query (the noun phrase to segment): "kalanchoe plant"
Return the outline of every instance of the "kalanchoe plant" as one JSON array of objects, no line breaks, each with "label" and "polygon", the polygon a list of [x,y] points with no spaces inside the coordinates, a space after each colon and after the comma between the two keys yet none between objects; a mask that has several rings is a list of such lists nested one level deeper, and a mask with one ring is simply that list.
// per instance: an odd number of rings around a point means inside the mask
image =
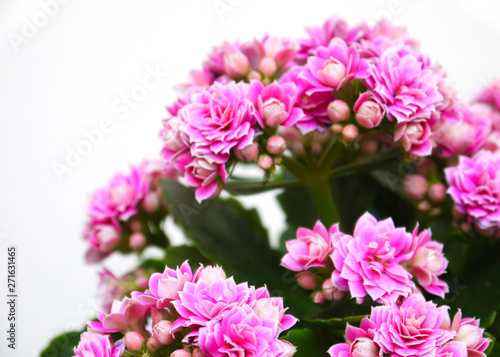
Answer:
[{"label": "kalanchoe plant", "polygon": [[[159,136],[162,143],[161,160],[133,166],[128,174],[116,174],[107,186],[92,194],[84,236],[90,246],[85,258],[95,264],[114,252],[136,254],[142,260],[149,245],[163,248],[163,259],[118,278],[108,271],[101,274],[100,290],[104,306],[74,344],[75,356],[290,357],[315,356],[350,357],[401,356],[476,357],[500,355],[495,339],[500,337],[500,320],[495,318],[500,307],[500,180],[500,86],[498,81],[484,89],[471,103],[461,102],[444,69],[424,53],[404,29],[383,21],[371,26],[364,23],[353,27],[336,17],[317,27],[308,28],[306,37],[292,40],[267,35],[257,41],[225,43],[214,48],[201,68],[192,72],[190,82],[178,86],[178,96],[169,107]],[[278,199],[286,218],[286,228],[277,244],[272,245],[256,211],[244,208],[234,197],[280,189]],[[187,245],[171,246],[162,224],[168,214],[185,232]],[[247,174],[248,166],[257,169],[263,177]],[[61,340],[56,339],[43,357],[56,349]],[[452,318],[447,310],[458,311]],[[219,197],[224,190],[229,199]]]}]

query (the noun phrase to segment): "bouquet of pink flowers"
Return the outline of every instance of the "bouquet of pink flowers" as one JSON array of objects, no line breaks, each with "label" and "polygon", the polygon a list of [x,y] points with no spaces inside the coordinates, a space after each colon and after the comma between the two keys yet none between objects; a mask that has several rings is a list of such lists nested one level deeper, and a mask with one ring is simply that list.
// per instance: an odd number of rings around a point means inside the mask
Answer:
[{"label": "bouquet of pink flowers", "polygon": [[[41,356],[116,357],[244,357],[326,356],[337,357],[463,357],[500,356],[494,340],[500,337],[500,262],[500,82],[494,82],[469,103],[460,102],[444,68],[419,50],[419,45],[404,29],[385,22],[351,27],[341,19],[331,18],[319,27],[308,28],[303,38],[291,40],[268,35],[254,41],[227,43],[213,49],[202,67],[192,72],[190,82],[178,86],[178,98],[170,105],[159,136],[164,146],[160,157],[131,167],[128,173],[118,174],[90,197],[87,223],[83,235],[88,244],[87,261],[96,264],[116,253],[140,255],[149,246],[161,247],[164,259],[146,259],[133,271],[121,277],[103,270],[98,294],[103,307],[84,330],[66,334],[54,339]],[[234,198],[271,190],[281,190],[278,196],[287,224],[278,244],[272,245],[256,211],[246,209]],[[185,232],[186,245],[171,246],[164,222],[168,216]]]}]

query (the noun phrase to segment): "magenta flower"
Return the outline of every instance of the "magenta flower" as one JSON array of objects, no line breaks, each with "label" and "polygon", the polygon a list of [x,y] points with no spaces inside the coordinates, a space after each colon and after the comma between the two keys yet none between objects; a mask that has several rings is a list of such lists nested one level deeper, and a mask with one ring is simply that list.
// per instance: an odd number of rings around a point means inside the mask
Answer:
[{"label": "magenta flower", "polygon": [[246,97],[245,84],[232,82],[226,85],[215,83],[207,89],[193,95],[191,103],[187,104],[178,113],[184,122],[181,130],[186,139],[186,143],[190,146],[191,156],[201,158],[209,162],[224,163],[228,160],[232,149],[241,149],[251,144],[256,134],[256,121],[251,109],[251,104]]},{"label": "magenta flower", "polygon": [[307,63],[307,70],[303,71],[299,77],[303,79],[314,87],[314,92],[330,92],[334,89],[337,90],[343,86],[349,81],[355,78],[364,78],[368,75],[367,71],[368,67],[367,63],[361,59],[356,49],[347,45],[342,39],[336,38],[329,42],[328,47],[319,46],[316,50],[315,55],[308,58]]},{"label": "magenta flower", "polygon": [[406,261],[411,257],[412,235],[403,228],[396,228],[391,218],[378,222],[370,213],[365,213],[357,222],[352,236],[341,233],[337,233],[335,237],[335,249],[331,257],[335,267],[332,277],[333,284],[341,290],[349,291],[358,303],[362,303],[366,295],[370,295],[373,300],[378,302],[395,301],[401,296],[405,297],[409,295],[414,284],[411,280],[411,274],[405,270],[400,263]]},{"label": "magenta flower", "polygon": [[106,334],[101,334],[89,331],[88,331],[81,334],[81,338],[78,346],[74,348],[75,357],[122,357],[125,347],[122,339],[113,344],[110,336]]},{"label": "magenta flower", "polygon": [[339,38],[343,40],[348,44],[359,39],[363,33],[359,27],[357,27],[350,29],[345,21],[335,16],[325,21],[325,22],[321,27],[307,28],[306,30],[310,38],[306,38],[299,40],[300,48],[297,56],[297,60],[300,64],[304,64],[306,61],[308,56],[315,54],[317,48],[321,46],[327,46],[333,38]]},{"label": "magenta flower", "polygon": [[157,273],[152,274],[149,280],[149,289],[145,292],[133,292],[132,297],[145,307],[153,307],[160,309],[171,306],[172,301],[179,299],[179,292],[183,290],[185,283],[193,281],[193,273],[187,261],[175,270],[165,267],[163,274]]},{"label": "magenta flower", "polygon": [[477,103],[478,102],[487,104],[498,111],[500,111],[500,80],[497,79],[483,89],[476,98]]},{"label": "magenta flower", "polygon": [[246,283],[242,283],[237,285],[232,277],[227,279],[221,277],[213,281],[207,281],[201,278],[196,282],[186,282],[182,291],[179,292],[179,299],[171,302],[181,317],[176,320],[172,329],[176,331],[184,327],[196,327],[205,326],[208,321],[221,317],[227,311],[235,305],[250,304],[255,298],[255,289]]},{"label": "magenta flower", "polygon": [[228,175],[226,171],[225,165],[214,162],[210,162],[204,158],[192,157],[187,153],[178,157],[178,164],[184,166],[184,176],[188,184],[196,188],[195,195],[198,202],[200,202],[206,199],[211,198],[218,194],[219,190],[219,185],[218,178],[223,182],[226,182]]},{"label": "magenta flower", "polygon": [[252,81],[249,90],[248,97],[253,104],[255,109],[255,115],[260,126],[263,127],[267,126],[272,127],[279,125],[286,127],[293,125],[304,117],[303,111],[299,108],[294,106],[297,98],[297,87],[292,83],[285,83],[281,85],[275,82],[265,87],[260,81]]},{"label": "magenta flower", "polygon": [[[237,69],[230,66],[240,64],[242,60],[234,57],[240,57],[240,54],[244,56],[241,50],[243,46],[237,42],[233,43],[225,42],[221,45],[213,48],[205,65],[207,69],[213,73],[217,77],[225,75],[230,76],[240,77],[242,74],[233,72],[231,71]],[[230,74],[228,73],[228,66]],[[247,60],[247,66],[248,64],[248,58]]]},{"label": "magenta flower", "polygon": [[84,232],[84,237],[88,242],[90,246],[90,249],[96,251],[100,253],[104,256],[108,254],[120,243],[121,239],[121,230],[119,226],[112,221],[106,221],[102,222],[98,221],[92,221],[88,224],[88,228]]},{"label": "magenta flower", "polygon": [[312,231],[305,228],[299,228],[297,231],[297,238],[286,242],[286,245],[288,253],[283,257],[281,264],[286,268],[293,271],[302,271],[312,267],[325,267],[331,254],[334,252],[334,243],[332,239],[333,235],[339,232],[339,225],[335,224],[327,231],[323,224],[318,221]]},{"label": "magenta flower", "polygon": [[274,73],[267,73],[266,68],[270,66],[275,68],[276,73],[278,69],[282,74],[289,69],[293,64],[296,54],[295,44],[289,40],[275,36],[266,35],[260,40],[255,40],[252,46],[245,46],[242,50],[247,56],[249,58],[251,67],[255,70],[259,70],[270,77],[274,76]]},{"label": "magenta flower", "polygon": [[480,320],[472,318],[462,318],[461,310],[458,310],[453,319],[450,326],[449,319],[444,323],[444,327],[457,333],[453,340],[464,344],[469,356],[474,357],[486,357],[485,351],[488,347],[491,340],[487,338],[483,337],[484,329],[479,327]]},{"label": "magenta flower", "polygon": [[125,175],[120,173],[114,175],[107,186],[94,192],[91,197],[91,204],[88,210],[90,216],[96,220],[113,219],[118,218],[122,220],[126,220],[138,212],[137,207],[139,202],[146,194],[148,190],[148,185],[144,175],[139,168],[132,166],[130,173]]},{"label": "magenta flower", "polygon": [[470,221],[476,224],[479,229],[485,234],[494,233],[500,226],[500,156],[487,151],[480,151],[472,158],[460,156],[458,166],[445,169],[445,173],[449,187],[448,192],[454,201],[456,210]]},{"label": "magenta flower", "polygon": [[242,356],[257,357],[265,357],[269,356],[284,357],[292,356],[295,352],[295,347],[286,341],[276,339],[279,333],[278,326],[275,320],[263,318],[259,318],[249,305],[243,305],[241,306],[233,306],[221,320],[215,319],[208,322],[206,326],[200,329],[199,336],[199,346],[204,355],[216,357],[238,357]]},{"label": "magenta flower", "polygon": [[437,242],[431,241],[431,234],[430,230],[425,230],[417,236],[417,227],[414,231],[413,235],[416,242],[416,246],[414,254],[409,263],[410,268],[409,270],[423,288],[433,294],[444,298],[445,294],[449,292],[448,284],[437,277],[444,273],[445,273],[448,265],[448,261],[442,253],[443,245]]},{"label": "magenta flower", "polygon": [[447,343],[441,347],[436,351],[436,357],[467,357],[468,355],[466,346],[463,342],[457,341],[452,341]]},{"label": "magenta flower", "polygon": [[184,140],[182,136],[181,129],[183,122],[181,118],[174,116],[163,120],[163,128],[161,132],[160,131],[160,136],[163,142],[162,157],[165,161],[170,162],[177,155],[182,152],[187,150],[188,147]]},{"label": "magenta flower", "polygon": [[97,313],[98,322],[94,321],[90,321],[87,323],[90,328],[98,332],[107,333],[132,331],[141,332],[145,332],[145,321],[147,316],[149,316],[150,309],[142,305],[136,300],[129,298],[125,298],[121,301],[115,300],[111,308],[111,312],[108,314]]},{"label": "magenta flower", "polygon": [[438,307],[431,302],[426,302],[422,295],[415,294],[410,296],[399,306],[395,304],[384,306],[378,306],[372,309],[369,319],[372,325],[371,331],[374,335],[373,339],[376,344],[380,346],[382,354],[390,354],[395,357],[403,356],[406,357],[433,355],[438,347],[449,341],[455,336],[455,332],[440,328],[445,320],[448,307],[444,306]]}]

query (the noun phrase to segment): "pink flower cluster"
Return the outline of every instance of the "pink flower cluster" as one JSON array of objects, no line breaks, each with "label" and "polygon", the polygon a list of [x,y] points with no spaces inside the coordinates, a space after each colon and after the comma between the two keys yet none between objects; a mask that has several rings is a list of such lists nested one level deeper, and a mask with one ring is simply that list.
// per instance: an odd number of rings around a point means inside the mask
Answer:
[{"label": "pink flower cluster", "polygon": [[359,328],[348,324],[346,330],[346,343],[337,344],[331,347],[328,352],[331,357],[373,357],[385,355],[390,355],[394,357],[414,357],[427,356],[450,357],[485,356],[484,352],[491,341],[483,336],[483,329],[479,328],[479,321],[471,318],[462,319],[460,310],[455,316],[451,324],[447,306],[438,307],[431,302],[427,302],[421,294],[413,294],[399,304],[392,303],[372,308],[371,314],[362,320]]},{"label": "pink flower cluster", "polygon": [[370,213],[365,213],[357,222],[352,235],[340,232],[338,224],[332,226],[329,231],[318,221],[313,231],[301,227],[297,232],[297,238],[287,242],[288,253],[282,258],[282,265],[293,271],[303,271],[315,267],[317,273],[306,271],[297,275],[300,285],[307,289],[314,290],[322,275],[324,281],[319,292],[314,295],[314,300],[318,302],[343,298],[348,291],[361,304],[367,295],[377,302],[394,302],[400,298],[409,296],[415,288],[413,277],[426,290],[433,294],[443,297],[448,291],[448,285],[438,277],[445,272],[448,262],[442,254],[442,245],[431,240],[431,232],[427,229],[418,234],[418,225],[411,234],[404,228],[396,228],[391,218],[378,222]]},{"label": "pink flower cluster", "polygon": [[103,334],[98,333],[93,331],[87,331],[82,334],[80,342],[77,347],[74,348],[75,357],[87,357],[91,356],[108,357],[122,357],[125,347],[122,340],[114,343],[109,335]]},{"label": "pink flower cluster", "polygon": [[448,192],[455,204],[455,209],[458,215],[468,221],[475,225],[477,230],[485,235],[498,235],[500,226],[500,154],[487,151],[481,151],[471,158],[464,156],[460,156],[460,160],[458,166],[445,169],[445,174],[449,187]]},{"label": "pink flower cluster", "polygon": [[88,210],[89,219],[83,234],[90,246],[86,256],[87,262],[94,263],[100,261],[113,251],[119,249],[124,252],[143,249],[147,242],[148,233],[145,218],[157,222],[163,220],[166,214],[166,207],[162,202],[157,182],[158,178],[165,177],[176,178],[175,173],[159,161],[145,161],[137,166],[131,166],[130,172],[126,174],[118,173],[113,176],[107,186],[97,190],[91,195]]},{"label": "pink flower cluster", "polygon": [[[444,71],[420,52],[416,42],[409,37],[404,29],[381,22],[372,27],[364,24],[350,28],[344,21],[333,17],[321,27],[307,29],[309,37],[295,42],[267,35],[262,39],[247,43],[225,43],[212,51],[202,69],[192,73],[190,82],[179,87],[178,99],[167,108],[170,116],[164,120],[160,136],[163,141],[162,156],[190,186],[195,188],[198,201],[216,197],[223,188],[233,167],[238,161],[255,162],[264,170],[272,173],[275,166],[283,162],[280,157],[286,149],[284,143],[285,129],[296,129],[302,134],[313,132],[329,132],[331,141],[333,134],[347,143],[355,142],[370,129],[385,146],[397,142],[408,152],[421,156],[430,155],[435,146],[438,153],[445,155],[461,149],[446,129],[461,113],[461,105]],[[466,150],[471,150],[484,144],[486,126],[474,127],[475,118],[465,116],[463,120],[472,125],[477,132]],[[434,140],[434,135],[440,129],[445,136]]]},{"label": "pink flower cluster", "polygon": [[[97,313],[98,321],[88,322],[89,331],[82,336],[82,341],[76,350],[87,348],[86,335],[90,334],[97,335],[105,349],[110,339],[109,333],[120,333],[125,337],[116,346],[125,346],[127,351],[161,351],[176,341],[186,343],[186,349],[176,351],[179,355],[216,357],[223,356],[275,356],[279,357],[292,356],[295,352],[295,347],[286,341],[278,339],[280,333],[287,330],[295,324],[297,320],[286,312],[281,298],[272,298],[266,288],[256,288],[245,283],[236,284],[232,277],[228,278],[222,268],[210,266],[205,267],[201,266],[193,273],[188,263],[184,262],[181,266],[174,270],[166,267],[164,273],[156,273],[151,276],[147,292],[132,292],[132,298],[125,298],[121,301],[115,301],[109,314]],[[101,355],[88,353],[85,357]],[[112,357],[119,357],[123,351],[122,347],[120,354]]]}]

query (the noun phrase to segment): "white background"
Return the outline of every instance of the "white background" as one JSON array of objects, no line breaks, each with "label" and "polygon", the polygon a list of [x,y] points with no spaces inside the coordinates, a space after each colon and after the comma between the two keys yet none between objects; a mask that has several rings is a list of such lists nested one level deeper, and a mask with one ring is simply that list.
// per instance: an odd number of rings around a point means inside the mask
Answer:
[{"label": "white background", "polygon": [[[493,1],[406,1],[402,0],[362,1],[271,1],[267,0],[133,1],[126,0],[98,1],[68,0],[58,8],[44,9],[39,1],[2,1],[0,5],[0,340],[0,356],[37,356],[49,339],[64,331],[81,327],[93,312],[98,267],[85,265],[83,258],[86,247],[80,236],[84,220],[88,193],[106,183],[111,174],[147,157],[155,157],[160,149],[157,133],[166,114],[164,107],[174,99],[172,88],[175,83],[184,82],[190,69],[198,68],[211,48],[225,40],[260,38],[265,32],[291,37],[304,35],[304,26],[321,25],[328,16],[337,14],[354,24],[364,19],[371,22],[383,15],[397,23],[407,25],[411,35],[420,40],[424,51],[444,65],[463,99],[469,100],[481,86],[500,75],[500,3]],[[11,243],[18,246],[18,342],[16,351],[6,350],[6,249]],[[85,138],[83,131],[97,129],[105,117],[113,123],[113,130],[74,168],[59,180],[52,167],[54,162],[65,163],[68,148],[75,149]],[[170,73],[156,89],[147,91],[143,101],[125,115],[112,110],[112,106],[136,89],[148,74],[148,68]],[[275,237],[283,225],[283,217],[270,195],[246,200],[249,205],[259,204],[265,222]],[[117,256],[105,262],[117,272],[125,272],[134,263],[133,259]],[[217,12],[213,3],[229,6],[223,14]],[[39,24],[26,33],[26,22]]]}]

